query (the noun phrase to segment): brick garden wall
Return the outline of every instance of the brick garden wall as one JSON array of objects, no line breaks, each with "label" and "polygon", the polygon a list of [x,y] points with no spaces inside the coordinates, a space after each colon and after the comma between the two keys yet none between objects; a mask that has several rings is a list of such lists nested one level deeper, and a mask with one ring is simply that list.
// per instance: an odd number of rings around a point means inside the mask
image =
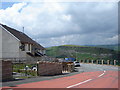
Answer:
[{"label": "brick garden wall", "polygon": [[53,75],[62,74],[62,64],[57,62],[38,62],[38,76],[47,75]]},{"label": "brick garden wall", "polygon": [[61,71],[66,72],[73,72],[74,70],[74,66],[73,62],[62,62],[63,70]]},{"label": "brick garden wall", "polygon": [[13,71],[12,66],[12,62],[10,61],[2,61],[4,60],[0,61],[0,69],[1,67],[0,72],[3,72],[0,74],[0,78],[2,78],[2,81],[7,80],[11,80],[12,78],[12,69]]}]

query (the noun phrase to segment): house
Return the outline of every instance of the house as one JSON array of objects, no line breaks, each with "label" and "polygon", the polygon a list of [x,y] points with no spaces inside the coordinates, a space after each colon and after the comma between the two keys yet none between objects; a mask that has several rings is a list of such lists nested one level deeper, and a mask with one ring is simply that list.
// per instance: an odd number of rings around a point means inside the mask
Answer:
[{"label": "house", "polygon": [[16,30],[12,28],[2,24],[0,24],[0,57],[1,59],[8,58],[17,58],[32,59],[38,59],[43,56],[45,56],[45,48],[39,44],[35,41],[33,40],[28,36],[24,33]]}]

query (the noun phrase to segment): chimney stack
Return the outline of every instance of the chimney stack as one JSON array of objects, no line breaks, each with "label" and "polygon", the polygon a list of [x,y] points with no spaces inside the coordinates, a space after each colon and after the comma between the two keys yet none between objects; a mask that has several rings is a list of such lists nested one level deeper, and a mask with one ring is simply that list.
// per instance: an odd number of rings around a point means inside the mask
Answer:
[{"label": "chimney stack", "polygon": [[24,26],[23,28],[23,34],[24,32]]}]

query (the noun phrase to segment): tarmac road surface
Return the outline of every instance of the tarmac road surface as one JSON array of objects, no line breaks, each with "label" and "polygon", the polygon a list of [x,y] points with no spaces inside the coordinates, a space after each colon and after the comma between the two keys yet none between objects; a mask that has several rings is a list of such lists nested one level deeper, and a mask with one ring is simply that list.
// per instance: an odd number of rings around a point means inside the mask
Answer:
[{"label": "tarmac road surface", "polygon": [[77,67],[76,70],[79,72],[73,73],[70,75],[69,74],[64,76],[64,74],[62,77],[52,78],[47,80],[46,78],[46,80],[31,82],[18,84],[14,87],[5,86],[2,88],[119,88],[118,83],[118,81],[120,78],[118,78],[118,71],[120,75],[120,72],[118,68],[119,67],[113,66],[102,65],[88,64],[81,64],[81,67]]}]

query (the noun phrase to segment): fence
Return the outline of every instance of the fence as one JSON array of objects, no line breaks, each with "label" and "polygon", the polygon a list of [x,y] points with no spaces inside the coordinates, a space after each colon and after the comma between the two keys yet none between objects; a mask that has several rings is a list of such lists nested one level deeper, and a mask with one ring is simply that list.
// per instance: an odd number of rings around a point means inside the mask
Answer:
[{"label": "fence", "polygon": [[[55,58],[47,57],[45,57],[43,58],[38,60],[21,58],[5,58],[0,60],[1,61],[0,66],[1,70],[1,74],[0,76],[2,80],[18,79],[22,79],[34,77],[38,76],[47,75],[54,75],[61,74],[65,72],[72,72],[74,71],[74,67],[73,63],[64,63],[66,62],[62,63],[58,62],[59,61]],[[36,66],[36,70],[31,69],[33,68],[31,67]],[[49,58],[50,61],[47,61],[48,59]],[[26,67],[26,66],[28,66],[27,70]],[[44,59],[44,58],[45,58],[45,62]]]},{"label": "fence", "polygon": [[62,74],[62,63],[54,62],[47,62],[43,61],[45,62],[42,61],[37,63],[38,67],[37,65],[38,69],[38,72],[37,70],[38,76],[45,75],[53,75]]},{"label": "fence", "polygon": [[104,65],[102,64],[109,65],[120,65],[119,61],[117,60],[80,60],[80,63],[88,63],[97,64],[101,64]]},{"label": "fence", "polygon": [[[50,75],[54,75],[61,74],[65,72],[73,72],[74,71],[74,67],[73,63],[64,62],[62,63],[56,62],[42,61],[37,61],[39,62],[29,64],[25,63],[14,63],[13,66],[13,71],[20,73],[25,73],[21,75],[24,76],[26,75],[27,76],[33,75],[31,76],[37,76]],[[26,65],[30,68],[33,66],[37,66],[37,71],[31,70],[27,69],[29,70],[26,70],[24,69]]]}]

